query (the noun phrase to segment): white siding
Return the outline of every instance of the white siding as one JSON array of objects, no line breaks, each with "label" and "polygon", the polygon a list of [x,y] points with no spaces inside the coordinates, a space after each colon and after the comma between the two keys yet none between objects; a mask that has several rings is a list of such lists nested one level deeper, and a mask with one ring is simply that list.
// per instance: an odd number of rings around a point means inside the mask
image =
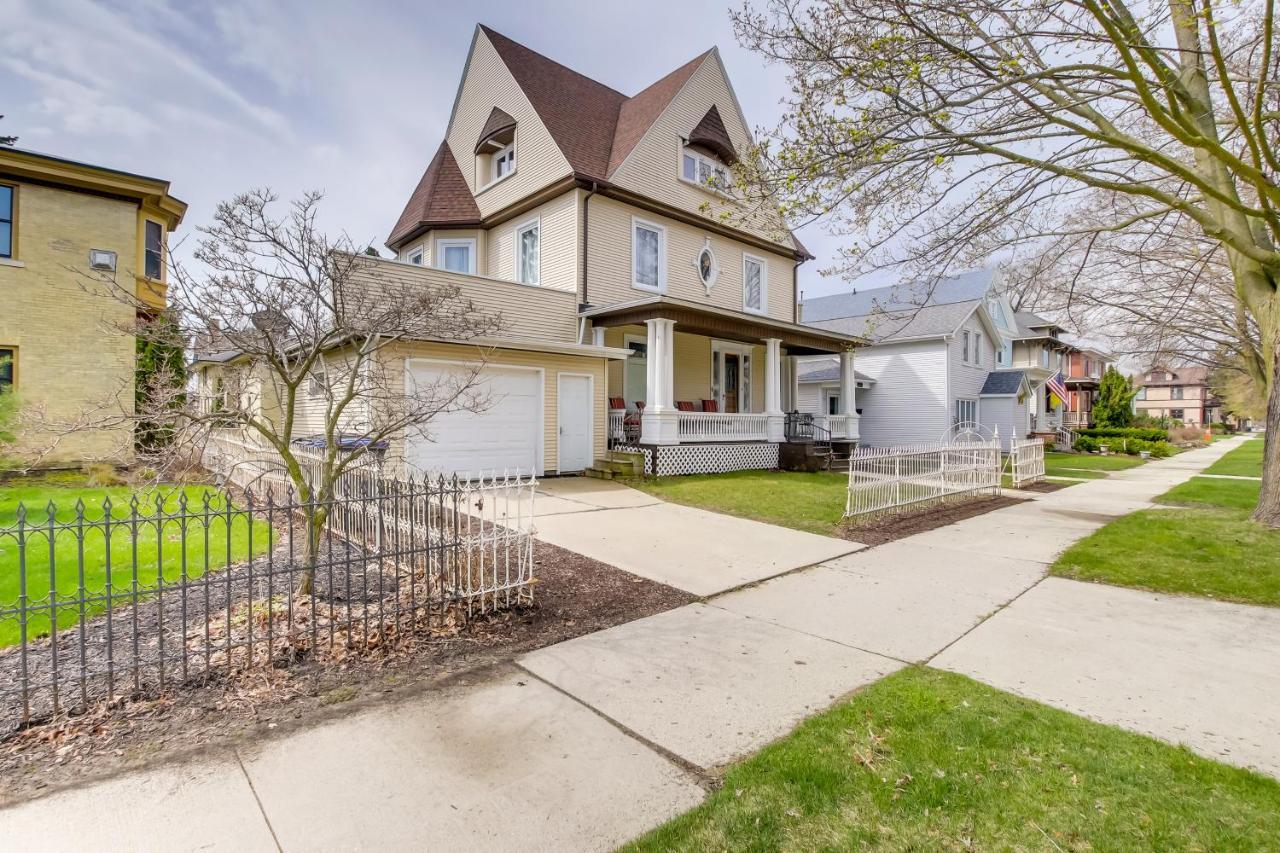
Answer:
[{"label": "white siding", "polygon": [[[858,389],[856,406],[862,413],[859,425],[862,445],[885,446],[904,443],[938,440],[950,425],[950,403],[946,392],[947,350],[942,339],[916,342],[883,344],[858,349],[856,357],[856,370],[876,382],[870,389]],[[816,383],[801,383],[801,398],[816,407],[803,410],[821,412],[821,397]]]},{"label": "white siding", "polygon": [[993,429],[998,428],[1002,449],[1008,451],[1012,437],[1023,438],[1027,432],[1027,401],[1019,403],[1016,397],[987,397],[980,400],[980,421],[986,426]]},{"label": "white siding", "polygon": [[[997,367],[995,360],[995,351],[990,334],[975,312],[957,331],[948,344],[949,393],[948,408],[953,418],[955,413],[955,401],[962,399],[978,400],[988,373]],[[963,334],[966,330],[970,335],[970,356],[968,364],[964,361],[963,354],[964,345]],[[977,333],[982,336],[979,361],[974,359],[974,337]],[[979,422],[987,424],[980,410]]]}]

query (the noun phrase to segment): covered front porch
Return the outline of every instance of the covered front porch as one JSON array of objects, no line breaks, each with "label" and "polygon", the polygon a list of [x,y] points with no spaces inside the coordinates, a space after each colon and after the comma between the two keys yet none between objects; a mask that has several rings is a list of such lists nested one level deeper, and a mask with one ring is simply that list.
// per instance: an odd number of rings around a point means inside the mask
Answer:
[{"label": "covered front porch", "polygon": [[865,342],[861,339],[760,316],[754,316],[667,297],[657,297],[583,312],[596,343],[630,350],[630,358],[610,366],[608,381],[610,442],[649,447],[756,442],[777,444],[787,440],[787,412],[797,409],[798,356],[838,353],[841,367],[839,405],[833,414],[815,416],[818,433],[854,443],[858,436],[853,348]]}]

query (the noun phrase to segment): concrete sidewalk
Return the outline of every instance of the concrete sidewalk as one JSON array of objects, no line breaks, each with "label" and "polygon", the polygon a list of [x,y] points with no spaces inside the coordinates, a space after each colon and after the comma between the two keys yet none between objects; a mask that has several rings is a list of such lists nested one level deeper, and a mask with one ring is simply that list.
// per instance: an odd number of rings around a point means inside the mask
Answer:
[{"label": "concrete sidewalk", "polygon": [[[689,585],[738,585],[744,577],[822,561],[820,565],[531,653],[519,661],[429,694],[365,711],[201,764],[161,767],[0,811],[0,838],[15,849],[170,850],[471,849],[606,850],[700,802],[707,770],[747,755],[857,689],[911,662],[929,662],[1094,718],[1188,745],[1206,755],[1280,774],[1280,703],[1274,662],[1280,654],[1280,612],[1044,578],[1047,564],[1073,542],[1200,471],[1236,444],[1234,440],[1080,485],[881,547],[848,553],[857,546],[731,518],[727,535],[744,535],[732,569],[716,571],[703,527],[653,510],[667,506],[635,491],[562,480],[537,499],[539,533],[566,537],[569,521],[582,529],[573,534],[611,563],[622,553],[640,569],[665,572]],[[654,553],[700,553],[679,571],[655,566]],[[786,546],[756,555],[770,532]]]}]

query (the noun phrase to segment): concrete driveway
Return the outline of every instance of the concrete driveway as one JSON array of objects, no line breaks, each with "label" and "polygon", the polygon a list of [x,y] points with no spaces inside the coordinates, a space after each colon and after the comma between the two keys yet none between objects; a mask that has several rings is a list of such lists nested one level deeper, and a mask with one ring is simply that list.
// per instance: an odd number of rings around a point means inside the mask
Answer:
[{"label": "concrete driveway", "polygon": [[866,547],[858,543],[801,532],[740,518],[664,502],[636,490],[606,481],[575,479],[543,480],[535,500],[536,536],[542,540],[646,578],[701,596],[722,592],[851,553]]}]

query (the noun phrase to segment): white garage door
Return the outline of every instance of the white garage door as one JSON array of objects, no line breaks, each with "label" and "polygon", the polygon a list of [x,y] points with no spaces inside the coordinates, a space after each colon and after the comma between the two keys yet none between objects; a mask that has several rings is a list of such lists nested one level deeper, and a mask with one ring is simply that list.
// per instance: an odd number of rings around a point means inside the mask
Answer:
[{"label": "white garage door", "polygon": [[[438,414],[425,427],[426,436],[412,435],[407,442],[406,452],[409,464],[420,471],[473,477],[503,472],[542,473],[543,426],[541,373],[536,370],[488,367],[483,372],[477,389],[488,395],[488,406],[481,412],[461,411]],[[461,373],[462,368],[446,364],[409,361],[409,381],[425,387],[432,383],[446,384]]]}]

